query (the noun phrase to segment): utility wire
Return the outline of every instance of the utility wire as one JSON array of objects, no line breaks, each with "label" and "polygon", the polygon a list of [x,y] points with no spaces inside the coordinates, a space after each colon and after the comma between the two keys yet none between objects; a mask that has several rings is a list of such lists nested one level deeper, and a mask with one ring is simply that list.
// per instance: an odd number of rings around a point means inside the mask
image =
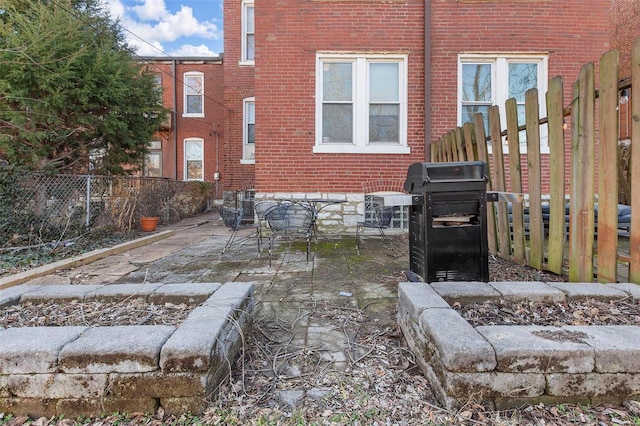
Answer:
[{"label": "utility wire", "polygon": [[[150,58],[145,58],[135,53],[131,54],[138,59],[138,61],[143,62],[150,65],[160,73],[167,75],[186,87],[194,89],[194,87],[190,86],[176,75],[174,76],[164,70],[154,63],[149,63]],[[158,57],[158,59],[169,59],[177,61],[180,58],[175,58],[158,48],[148,41],[129,30],[119,22],[116,23],[118,27],[157,50],[167,56],[165,57]],[[59,7],[76,19],[87,25],[91,25],[91,23],[86,20],[55,0],[52,0],[51,3]],[[203,98],[206,98],[230,112],[233,113],[234,111],[215,99],[209,96],[203,91],[202,94]],[[204,122],[211,125],[216,125],[217,123],[206,121]],[[210,78],[208,78],[209,81],[214,81]]]}]

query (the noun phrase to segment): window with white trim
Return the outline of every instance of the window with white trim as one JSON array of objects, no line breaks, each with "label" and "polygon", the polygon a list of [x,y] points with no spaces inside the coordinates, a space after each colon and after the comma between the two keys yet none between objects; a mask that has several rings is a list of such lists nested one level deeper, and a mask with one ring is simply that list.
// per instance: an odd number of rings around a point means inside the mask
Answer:
[{"label": "window with white trim", "polygon": [[243,99],[243,159],[242,163],[247,164],[251,164],[255,163],[255,97]]},{"label": "window with white trim", "polygon": [[204,75],[200,72],[188,72],[184,74],[184,116],[189,117],[204,117]]},{"label": "window with white trim", "polygon": [[[485,125],[485,132],[489,135],[488,111],[490,106],[495,105],[499,107],[501,119],[501,129],[506,129],[506,118],[505,103],[507,99],[512,98],[516,100],[519,126],[525,124],[525,92],[533,87],[538,89],[540,112],[540,117],[546,117],[546,106],[544,97],[547,88],[548,60],[548,55],[520,55],[466,54],[459,56],[459,77],[458,92],[459,106],[458,121],[461,126],[466,122],[473,122],[473,114],[482,112]],[[543,151],[548,152],[547,132],[546,125],[540,127],[541,147]],[[519,136],[522,151],[526,151],[526,131],[520,131]]]},{"label": "window with white trim", "polygon": [[242,43],[241,64],[252,65],[254,64],[255,54],[255,37],[254,14],[254,0],[243,0],[242,5]]},{"label": "window with white trim", "polygon": [[144,172],[144,176],[155,177],[162,177],[162,141],[151,141],[148,146],[149,151],[146,158],[145,163]]},{"label": "window with white trim", "polygon": [[184,156],[185,160],[184,169],[184,180],[204,180],[204,140],[199,138],[184,139]]},{"label": "window with white trim", "polygon": [[328,153],[389,153],[406,154],[410,152],[407,143],[407,55],[339,54],[322,53],[317,55],[316,74],[316,141],[313,152]]}]

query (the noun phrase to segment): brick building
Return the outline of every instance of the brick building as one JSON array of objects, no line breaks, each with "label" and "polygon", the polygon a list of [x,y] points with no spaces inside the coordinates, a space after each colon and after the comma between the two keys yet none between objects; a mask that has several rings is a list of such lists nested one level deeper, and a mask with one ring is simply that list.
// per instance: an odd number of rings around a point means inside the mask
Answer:
[{"label": "brick building", "polygon": [[429,143],[448,130],[467,121],[471,113],[486,111],[491,104],[502,104],[510,96],[524,103],[524,91],[536,86],[543,98],[548,78],[561,75],[565,82],[565,98],[568,105],[572,83],[584,63],[597,60],[609,47],[609,0],[570,1],[374,0],[349,1],[329,0],[263,2],[259,0],[226,0],[225,7],[225,103],[227,109],[227,189],[245,189],[253,184],[257,198],[288,196],[345,197],[344,226],[348,228],[365,213],[363,183],[385,179],[402,180],[410,163],[429,160]]},{"label": "brick building", "polygon": [[163,106],[170,111],[163,125],[156,135],[156,140],[151,142],[149,155],[144,172],[145,176],[172,178],[179,180],[189,180],[216,181],[216,177],[222,173],[222,161],[225,123],[223,99],[224,72],[221,57],[203,58],[168,58],[147,57],[142,59],[157,77],[158,86],[162,88],[163,96]]}]

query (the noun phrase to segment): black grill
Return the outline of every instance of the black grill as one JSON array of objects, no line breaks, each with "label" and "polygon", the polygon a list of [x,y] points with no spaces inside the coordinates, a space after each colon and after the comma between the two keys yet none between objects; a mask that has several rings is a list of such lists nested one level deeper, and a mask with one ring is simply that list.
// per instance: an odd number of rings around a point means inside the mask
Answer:
[{"label": "black grill", "polygon": [[474,162],[416,163],[409,167],[404,187],[405,191],[413,194],[409,217],[409,244],[410,270],[426,282],[449,281],[481,281],[488,282],[488,254],[486,212],[486,163],[479,161]]}]

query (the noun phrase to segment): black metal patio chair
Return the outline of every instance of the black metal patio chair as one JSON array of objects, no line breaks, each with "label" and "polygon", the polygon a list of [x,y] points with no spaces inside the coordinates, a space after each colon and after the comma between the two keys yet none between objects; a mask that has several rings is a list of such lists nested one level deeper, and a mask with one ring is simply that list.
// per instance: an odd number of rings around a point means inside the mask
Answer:
[{"label": "black metal patio chair", "polygon": [[231,234],[218,258],[219,260],[222,256],[231,246],[236,237],[238,231],[243,228],[242,221],[244,213],[244,208],[234,208],[226,206],[219,206],[219,212],[224,224],[229,230]]},{"label": "black metal patio chair", "polygon": [[304,205],[299,203],[292,203],[282,202],[271,208],[266,215],[266,219],[271,232],[269,238],[269,263],[271,268],[273,247],[275,239],[285,239],[304,238],[306,242],[306,259],[309,260],[310,248],[310,243],[313,233],[313,229],[315,217],[313,211]]},{"label": "black metal patio chair", "polygon": [[399,206],[381,206],[377,204],[373,204],[373,218],[365,218],[365,220],[357,223],[356,232],[356,245],[357,253],[360,254],[360,244],[361,246],[360,238],[365,229],[377,229],[384,242],[386,243],[389,249],[393,252],[393,249],[389,240],[383,231],[391,226],[391,222],[395,213]]},{"label": "black metal patio chair", "polygon": [[265,236],[265,231],[268,227],[266,216],[272,209],[278,205],[278,202],[274,200],[264,200],[255,202],[254,207],[256,234],[258,246],[258,254],[262,253],[261,252],[262,237]]}]

